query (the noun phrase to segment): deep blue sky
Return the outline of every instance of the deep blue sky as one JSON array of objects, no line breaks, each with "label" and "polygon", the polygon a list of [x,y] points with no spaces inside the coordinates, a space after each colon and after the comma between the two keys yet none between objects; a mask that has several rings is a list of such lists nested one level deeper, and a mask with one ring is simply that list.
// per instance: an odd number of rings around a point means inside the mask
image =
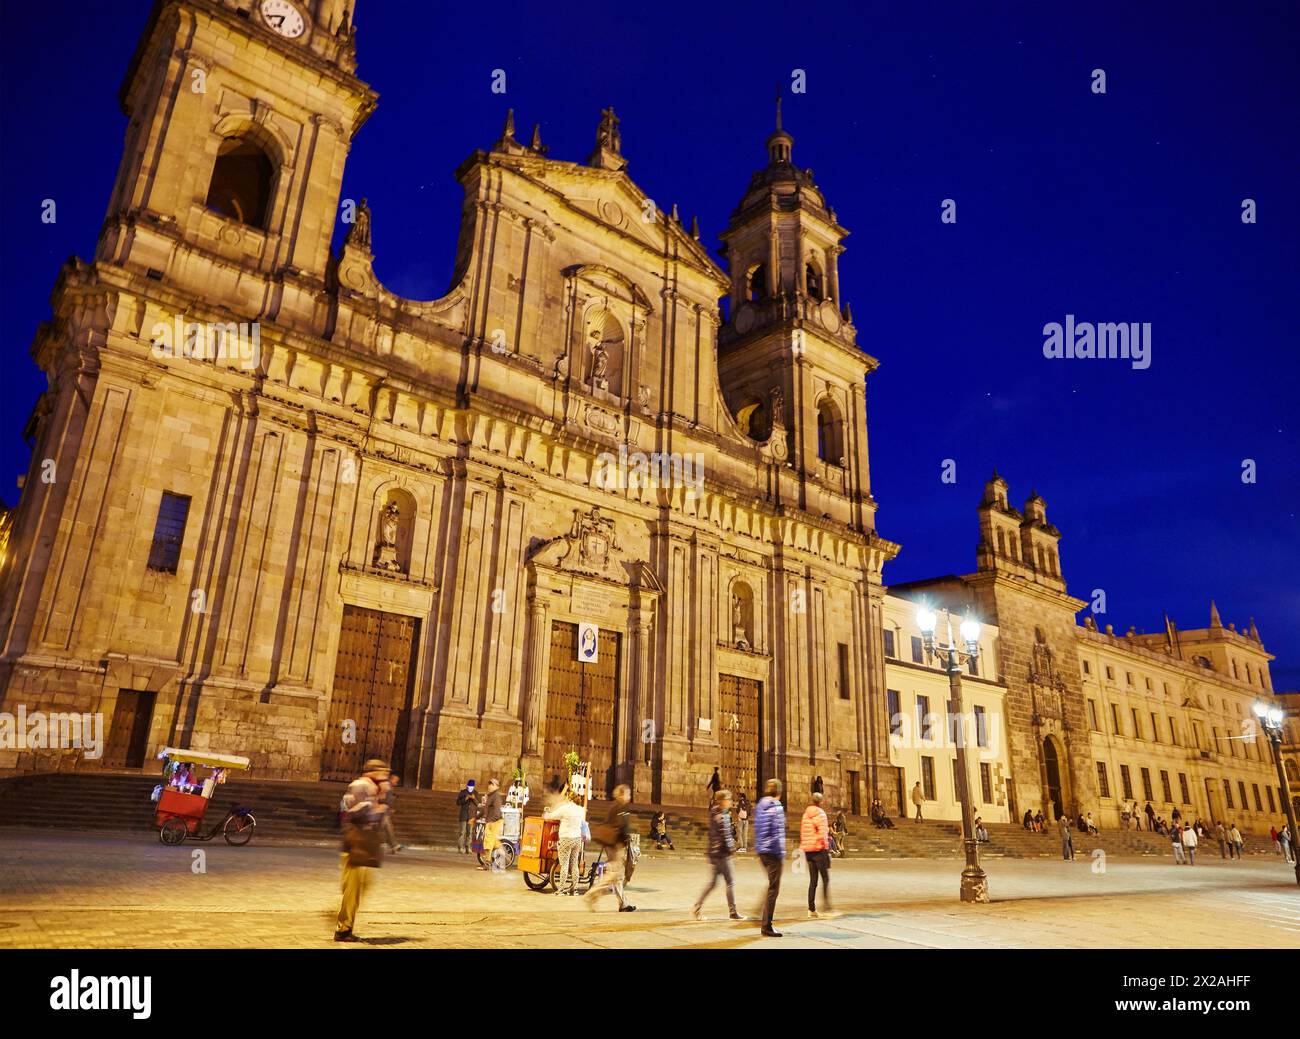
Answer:
[{"label": "deep blue sky", "polygon": [[[371,199],[378,273],[395,292],[425,299],[443,294],[450,276],[461,201],[454,166],[498,137],[507,105],[515,108],[521,137],[539,120],[552,157],[580,161],[591,151],[600,107],[615,105],[633,178],[662,205],[697,215],[710,248],[764,153],[775,85],[804,68],[808,93],[786,98],[795,162],[811,168],[850,234],[840,276],[865,348],[883,362],[869,385],[869,423],[879,530],[904,546],[885,576],[893,582],[973,569],[981,484],[996,464],[1018,504],[1036,487],[1063,533],[1062,566],[1076,596],[1104,588],[1115,629],[1159,630],[1165,609],[1183,628],[1205,625],[1212,596],[1228,622],[1255,617],[1275,662],[1275,686],[1300,689],[1300,450],[1296,308],[1300,293],[1300,18],[1296,4],[995,4],[567,4],[465,4],[357,0],[360,73],[382,96],[350,154],[343,195]],[[0,496],[12,503],[28,454],[19,431],[44,383],[27,352],[63,258],[93,253],[126,128],[115,98],[149,4],[3,0],[0,184],[4,378],[0,391]],[[1119,361],[1044,360],[1042,326],[1072,313],[1082,320],[1151,322],[1154,363],[1144,372]],[[1258,201],[1259,223],[1241,224],[1241,199]],[[44,197],[59,202],[57,225],[39,222]],[[940,224],[940,201],[956,199],[958,223]],[[507,70],[507,95],[490,92],[492,69]],[[1107,71],[1107,94],[1091,93],[1091,69]],[[1257,461],[1258,484],[1241,483],[1242,459]],[[939,480],[945,458],[957,461],[956,485]]]}]

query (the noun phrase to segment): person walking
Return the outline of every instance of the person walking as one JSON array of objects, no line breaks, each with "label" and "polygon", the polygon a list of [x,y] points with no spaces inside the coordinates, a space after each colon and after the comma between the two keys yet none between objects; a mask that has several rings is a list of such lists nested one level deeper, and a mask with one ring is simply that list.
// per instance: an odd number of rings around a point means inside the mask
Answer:
[{"label": "person walking", "polygon": [[555,895],[575,895],[581,870],[580,865],[583,843],[583,828],[586,817],[586,808],[560,793],[552,805],[543,811],[543,818],[559,820],[557,839],[557,857],[560,869]]},{"label": "person walking", "polygon": [[620,912],[635,912],[637,907],[626,901],[625,886],[628,875],[628,847],[631,831],[631,790],[626,784],[616,787],[610,808],[604,821],[591,829],[593,839],[604,846],[608,860],[605,871],[584,897],[588,908],[594,910],[596,900],[608,891],[616,898]]},{"label": "person walking", "polygon": [[785,856],[786,830],[784,808],[780,800],[782,785],[778,779],[768,779],[764,787],[764,795],[755,806],[754,817],[754,839],[755,851],[766,873],[768,886],[761,914],[761,934],[767,937],[782,937],[781,933],[776,931],[773,926],[775,906],[779,892],[782,864]]},{"label": "person walking", "polygon": [[920,822],[923,818],[922,813],[922,806],[924,799],[921,782],[918,780],[915,784],[911,793],[911,799],[915,807],[915,820]]},{"label": "person walking", "polygon": [[381,796],[381,800],[386,809],[381,818],[381,827],[385,842],[393,854],[400,852],[404,846],[398,842],[393,825],[393,816],[395,804],[395,791],[401,780],[400,774],[392,773]]},{"label": "person walking", "polygon": [[730,859],[737,848],[730,815],[732,800],[730,791],[724,789],[719,791],[714,804],[710,809],[706,857],[710,867],[709,881],[697,899],[691,911],[694,920],[703,921],[702,911],[703,903],[715,887],[719,877],[723,878],[730,920],[741,921],[745,919],[737,910],[734,893],[734,882]]},{"label": "person walking", "polygon": [[1195,862],[1195,855],[1199,842],[1199,837],[1196,831],[1196,827],[1193,825],[1183,827],[1182,838],[1188,864],[1194,866]]},{"label": "person walking", "polygon": [[717,794],[722,788],[722,784],[719,773],[719,769],[715,765],[711,778],[706,785],[706,789],[708,792],[708,803],[710,807],[716,802]]},{"label": "person walking", "polygon": [[1169,834],[1171,842],[1175,864],[1185,864],[1184,846],[1182,828],[1180,824],[1175,824],[1170,827]]},{"label": "person walking", "polygon": [[650,838],[654,841],[656,850],[662,850],[665,846],[670,850],[675,850],[667,827],[666,814],[662,812],[653,813],[651,824]]},{"label": "person walking", "polygon": [[829,878],[830,861],[829,842],[829,824],[827,816],[822,807],[823,795],[819,792],[814,792],[801,820],[800,829],[800,848],[804,855],[809,874],[808,913],[810,919],[818,919],[815,902],[819,875],[822,882],[823,905],[826,913],[830,913]]},{"label": "person walking", "polygon": [[1074,859],[1074,853],[1070,823],[1068,817],[1063,814],[1058,821],[1058,826],[1062,842],[1063,859],[1068,861]]},{"label": "person walking", "polygon": [[489,779],[488,792],[483,807],[484,830],[482,859],[477,869],[486,870],[490,868],[495,848],[499,844],[504,825],[504,817],[501,809],[504,803],[504,798],[500,790],[500,784],[496,778]]},{"label": "person walking", "polygon": [[750,806],[746,795],[742,792],[739,796],[736,807],[736,815],[738,822],[738,850],[745,853],[748,849],[748,834]]},{"label": "person walking", "polygon": [[478,805],[475,789],[475,780],[468,779],[465,786],[457,795],[458,821],[458,851],[464,854],[469,854],[474,820],[477,813]]},{"label": "person walking", "polygon": [[369,884],[370,870],[381,867],[383,850],[381,827],[387,808],[381,799],[391,773],[389,766],[380,759],[370,759],[363,765],[363,774],[350,783],[343,799],[344,818],[341,857],[341,906],[337,916],[334,937],[336,941],[348,942],[356,940],[353,929],[360,902]]},{"label": "person walking", "polygon": [[1227,834],[1222,821],[1217,821],[1215,827],[1214,834],[1219,846],[1221,854],[1221,858],[1226,859],[1228,855],[1226,847],[1226,842]]},{"label": "person walking", "polygon": [[1233,822],[1230,832],[1232,841],[1235,847],[1236,856],[1239,861],[1242,857],[1244,844],[1242,836],[1237,826]]},{"label": "person walking", "polygon": [[1295,854],[1294,843],[1289,822],[1284,824],[1282,828],[1279,832],[1279,840],[1281,844],[1284,857],[1287,863],[1294,863],[1295,859]]},{"label": "person walking", "polygon": [[1149,800],[1146,804],[1144,811],[1147,818],[1149,831],[1155,831],[1155,811]]}]

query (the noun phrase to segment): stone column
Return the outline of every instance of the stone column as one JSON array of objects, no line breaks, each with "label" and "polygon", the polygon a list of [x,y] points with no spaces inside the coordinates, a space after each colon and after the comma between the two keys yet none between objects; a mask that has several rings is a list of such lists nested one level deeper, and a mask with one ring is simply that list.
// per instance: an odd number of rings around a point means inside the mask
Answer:
[{"label": "stone column", "polygon": [[524,715],[524,753],[528,755],[538,754],[538,736],[540,720],[544,713],[548,682],[549,642],[548,604],[535,592],[529,603],[529,622],[527,692]]},{"label": "stone column", "polygon": [[827,262],[827,290],[828,298],[832,299],[837,309],[842,307],[840,296],[838,273],[838,256],[843,250],[843,246],[833,245],[826,250]]}]

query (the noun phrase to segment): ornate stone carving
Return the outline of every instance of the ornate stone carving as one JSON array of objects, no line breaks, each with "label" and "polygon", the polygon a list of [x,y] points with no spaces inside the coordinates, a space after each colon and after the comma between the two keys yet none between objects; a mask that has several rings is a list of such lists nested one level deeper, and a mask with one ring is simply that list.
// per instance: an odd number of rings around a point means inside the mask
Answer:
[{"label": "ornate stone carving", "polygon": [[379,537],[376,546],[373,559],[374,566],[379,569],[400,572],[404,570],[398,555],[398,542],[401,514],[398,504],[390,501],[381,514]]},{"label": "ornate stone carving", "polygon": [[586,513],[574,508],[574,520],[569,532],[538,545],[530,554],[530,561],[599,573],[608,569],[615,553],[622,551],[617,539],[614,520],[601,514],[600,508],[596,506]]}]

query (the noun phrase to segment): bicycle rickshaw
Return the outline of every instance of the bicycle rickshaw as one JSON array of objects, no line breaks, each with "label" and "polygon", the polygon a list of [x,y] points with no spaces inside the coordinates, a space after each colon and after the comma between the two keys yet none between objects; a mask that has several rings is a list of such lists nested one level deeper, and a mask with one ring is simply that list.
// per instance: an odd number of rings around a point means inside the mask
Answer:
[{"label": "bicycle rickshaw", "polygon": [[[248,770],[250,763],[248,758],[178,749],[168,747],[158,755],[168,762],[165,782],[157,789],[155,822],[159,829],[160,842],[176,846],[188,839],[207,841],[221,833],[227,844],[241,846],[249,843],[257,822],[248,808],[232,805],[222,819],[205,833],[201,829],[215,787],[223,783],[227,772]],[[195,783],[191,768],[195,766],[211,769],[211,773],[201,784]]]},{"label": "bicycle rickshaw", "polygon": [[499,841],[493,851],[490,862],[485,860],[483,840],[485,827],[481,821],[476,821],[472,829],[470,846],[480,865],[503,871],[514,865],[520,853],[523,809],[530,798],[529,788],[520,780],[516,780],[508,790],[506,804],[501,807],[503,826]]}]

